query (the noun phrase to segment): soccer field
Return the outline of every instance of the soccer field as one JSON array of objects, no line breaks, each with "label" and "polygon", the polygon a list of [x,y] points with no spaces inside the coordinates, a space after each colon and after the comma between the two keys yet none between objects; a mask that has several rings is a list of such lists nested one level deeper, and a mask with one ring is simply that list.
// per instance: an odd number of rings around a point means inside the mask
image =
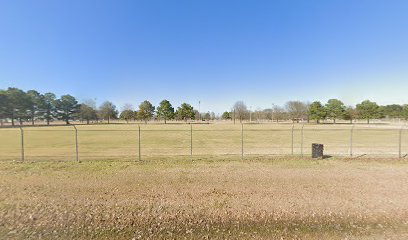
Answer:
[{"label": "soccer field", "polygon": [[302,160],[294,158],[267,158],[245,161],[236,158],[212,157],[193,162],[188,158],[169,157],[159,160],[140,162],[101,161],[95,162],[52,162],[22,163],[0,162],[0,236],[6,239],[150,239],[223,239],[227,238],[264,239],[406,239],[408,235],[408,188],[404,187],[408,179],[408,166],[406,161],[387,159],[362,159],[346,160],[334,158],[327,160]]},{"label": "soccer field", "polygon": [[[143,124],[77,125],[78,156],[80,161],[101,160],[132,161],[143,160],[164,156],[189,156],[193,159],[208,156],[258,156],[284,155],[311,156],[311,143],[321,143],[325,145],[325,154],[332,156],[347,156],[360,157],[364,156],[373,157],[381,156],[386,157],[404,157],[408,150],[408,134],[406,130],[398,126],[388,125],[366,125],[330,124],[319,125],[309,124],[304,125],[300,124],[221,124]],[[24,127],[24,156],[26,161],[76,161],[76,145],[75,130],[73,126],[55,126],[51,127]],[[21,131],[17,128],[0,129],[0,160],[20,160],[22,154]]]}]

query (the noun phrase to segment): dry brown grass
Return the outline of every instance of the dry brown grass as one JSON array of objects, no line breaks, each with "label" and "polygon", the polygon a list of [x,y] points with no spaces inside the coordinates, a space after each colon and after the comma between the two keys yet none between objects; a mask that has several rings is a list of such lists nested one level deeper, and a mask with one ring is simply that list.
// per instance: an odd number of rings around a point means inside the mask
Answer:
[{"label": "dry brown grass", "polygon": [[[118,161],[138,159],[139,148],[138,135],[138,124],[107,124],[105,125],[84,125],[78,126],[79,160],[86,161],[114,159]],[[25,160],[30,161],[75,161],[75,132],[73,126],[54,126],[52,127],[27,127],[24,131]],[[141,130],[141,152],[142,158],[154,156],[181,156],[190,155],[191,145],[190,125],[180,124],[155,125],[149,124],[140,126]],[[301,144],[302,134],[302,124],[295,124],[293,135],[293,153],[299,156],[302,152],[309,157],[311,153],[311,144],[316,142],[324,144],[326,154],[336,156],[350,156],[350,140],[351,126],[344,124],[313,124],[305,125],[303,129],[303,145]],[[240,156],[242,144],[241,125],[225,124],[195,124],[193,128],[193,139],[192,144],[194,157],[202,155],[212,156],[219,155],[231,155]],[[292,124],[244,124],[244,155],[290,155],[292,151]],[[353,134],[353,150],[354,156],[376,157],[399,157],[399,132],[400,127],[392,125],[356,125]],[[21,160],[21,139],[20,130],[8,128],[0,130],[0,161]],[[408,152],[408,133],[406,128],[401,135],[401,153],[404,157]]]},{"label": "dry brown grass", "polygon": [[391,238],[400,239],[408,237],[408,166],[406,162],[391,160],[355,160],[334,159],[315,161],[308,159],[254,159],[243,162],[235,159],[203,159],[193,162],[183,159],[176,158],[163,160],[159,159],[141,163],[123,162],[88,162],[79,164],[66,162],[16,163],[0,163],[0,236],[9,239],[43,238],[48,239],[62,238],[67,239],[123,239],[202,238],[309,239],[317,238],[330,239],[358,238],[377,239]]}]

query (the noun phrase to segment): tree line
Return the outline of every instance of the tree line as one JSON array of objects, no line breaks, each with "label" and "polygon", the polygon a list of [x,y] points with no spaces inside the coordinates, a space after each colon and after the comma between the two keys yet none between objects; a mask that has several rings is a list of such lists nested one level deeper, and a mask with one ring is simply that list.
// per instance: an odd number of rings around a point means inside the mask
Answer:
[{"label": "tree line", "polygon": [[45,121],[47,125],[56,120],[60,120],[69,125],[71,121],[78,120],[83,121],[88,124],[92,121],[106,120],[109,124],[112,119],[122,119],[126,121],[135,120],[145,121],[146,122],[154,118],[161,119],[165,121],[174,119],[186,121],[190,119],[194,119],[200,114],[190,104],[184,103],[175,109],[168,100],[164,100],[156,107],[146,100],[139,104],[136,112],[130,104],[126,104],[120,113],[116,106],[111,102],[105,101],[98,108],[93,100],[89,100],[79,103],[77,99],[70,95],[63,95],[57,98],[55,94],[49,92],[42,94],[35,90],[30,90],[26,92],[17,88],[9,88],[5,90],[0,90],[0,120],[2,125],[6,121],[10,121],[14,127],[16,120],[21,126],[25,122],[30,122],[33,126],[37,120]]},{"label": "tree line", "polygon": [[319,123],[323,120],[330,120],[334,123],[338,120],[349,120],[351,122],[356,119],[365,119],[369,124],[371,119],[395,118],[408,120],[408,104],[401,105],[395,104],[381,106],[376,103],[369,100],[363,101],[355,106],[346,106],[341,100],[335,99],[330,99],[324,105],[320,101],[316,101],[309,103],[298,101],[288,101],[284,107],[274,106],[269,109],[259,109],[252,112],[247,107],[245,103],[241,101],[236,102],[232,108],[232,111],[227,111],[222,114],[222,119],[229,119],[233,120],[238,119],[239,121],[251,119],[265,119],[274,120],[278,122],[284,120],[290,120],[298,122],[306,120],[308,121],[313,120]]},{"label": "tree line", "polygon": [[232,106],[231,111],[226,111],[220,116],[216,116],[214,112],[200,113],[187,103],[183,103],[175,109],[168,100],[161,101],[157,107],[147,100],[140,103],[136,111],[131,104],[125,104],[120,112],[112,102],[106,101],[97,107],[95,101],[89,100],[79,103],[77,99],[69,94],[58,97],[53,93],[49,92],[42,94],[35,90],[24,91],[17,88],[10,88],[0,91],[0,124],[9,120],[14,127],[16,120],[21,126],[25,122],[30,122],[33,126],[36,121],[44,121],[48,126],[52,121],[59,120],[68,124],[72,121],[77,120],[88,123],[104,120],[110,123],[112,119],[121,119],[127,122],[136,120],[146,122],[153,119],[162,120],[165,124],[169,120],[210,120],[221,119],[234,121],[253,120],[270,120],[278,122],[285,120],[299,121],[310,120],[318,122],[325,120],[330,120],[334,123],[339,119],[347,120],[364,119],[369,123],[371,119],[392,118],[399,118],[408,119],[408,104],[400,105],[396,104],[380,106],[374,102],[366,100],[354,106],[347,106],[339,99],[330,99],[325,105],[318,101],[310,103],[298,101],[289,101],[283,107],[275,106],[269,109],[263,109],[249,110],[244,101],[238,101]]}]

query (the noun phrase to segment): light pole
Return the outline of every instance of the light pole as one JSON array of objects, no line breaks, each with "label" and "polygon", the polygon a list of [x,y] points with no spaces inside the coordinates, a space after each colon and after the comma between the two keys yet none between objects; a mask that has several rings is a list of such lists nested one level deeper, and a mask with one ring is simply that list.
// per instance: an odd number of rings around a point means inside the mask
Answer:
[{"label": "light pole", "polygon": [[201,114],[200,109],[201,101],[199,99],[199,119],[201,122]]},{"label": "light pole", "polygon": [[252,122],[252,106],[250,106],[250,122]]}]

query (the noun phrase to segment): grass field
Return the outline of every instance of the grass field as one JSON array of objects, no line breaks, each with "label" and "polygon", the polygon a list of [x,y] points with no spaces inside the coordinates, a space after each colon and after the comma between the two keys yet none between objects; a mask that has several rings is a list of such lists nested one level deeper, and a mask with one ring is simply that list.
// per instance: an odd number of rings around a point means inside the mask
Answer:
[{"label": "grass field", "polygon": [[408,164],[405,160],[391,159],[343,159],[334,157],[326,160],[317,160],[293,158],[263,158],[251,156],[244,162],[233,156],[201,158],[193,163],[189,158],[173,157],[152,159],[148,162],[92,161],[79,163],[71,162],[48,162],[24,163],[0,162],[0,235],[2,239],[159,239],[166,238],[209,239],[317,239],[408,239]]},{"label": "grass field", "polygon": [[[192,146],[193,158],[202,156],[229,155],[241,156],[242,138],[241,125],[225,124],[192,124],[192,140],[190,124],[171,124],[165,125],[141,124],[140,152],[143,159],[160,156],[185,156],[190,155]],[[79,155],[80,161],[101,160],[131,161],[138,160],[139,150],[138,124],[113,124],[111,125],[78,125],[78,135]],[[25,157],[27,161],[71,161],[75,160],[75,134],[73,126],[55,126],[53,127],[28,127],[24,128]],[[343,124],[305,125],[295,124],[293,134],[293,152],[296,156],[302,153],[310,156],[311,144],[315,142],[325,144],[325,154],[349,156],[350,152],[351,125]],[[243,141],[244,156],[255,155],[261,156],[276,155],[292,155],[292,124],[244,124]],[[366,155],[370,157],[376,156],[399,157],[399,127],[390,125],[366,125],[360,124],[355,126],[352,135],[354,156]],[[20,129],[0,129],[0,160],[19,160],[21,155],[21,142]],[[401,136],[401,150],[403,156],[408,152],[408,132],[404,130]]]}]

